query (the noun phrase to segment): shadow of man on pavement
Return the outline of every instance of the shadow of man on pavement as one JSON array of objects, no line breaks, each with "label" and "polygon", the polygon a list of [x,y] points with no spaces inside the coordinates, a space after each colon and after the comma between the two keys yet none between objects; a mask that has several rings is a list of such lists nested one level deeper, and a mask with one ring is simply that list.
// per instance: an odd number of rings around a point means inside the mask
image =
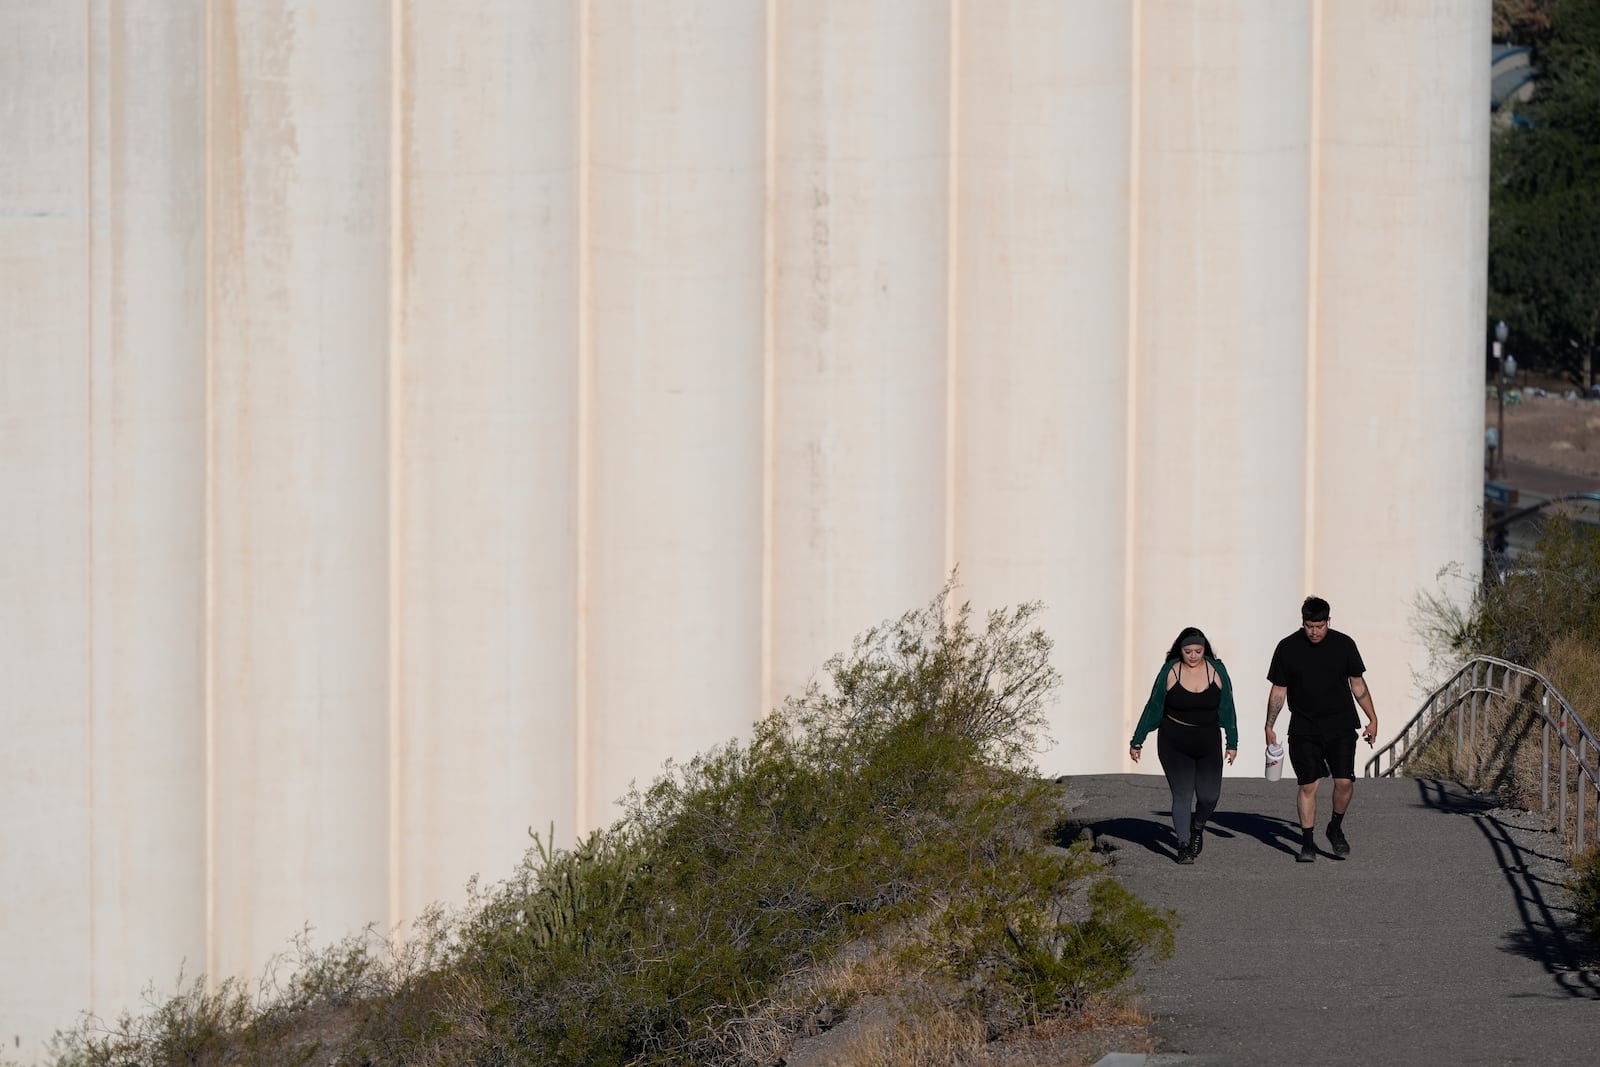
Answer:
[{"label": "shadow of man on pavement", "polygon": [[1223,836],[1239,835],[1252,837],[1267,846],[1292,856],[1299,852],[1301,841],[1300,829],[1289,820],[1255,813],[1217,810],[1213,815],[1207,830]]}]

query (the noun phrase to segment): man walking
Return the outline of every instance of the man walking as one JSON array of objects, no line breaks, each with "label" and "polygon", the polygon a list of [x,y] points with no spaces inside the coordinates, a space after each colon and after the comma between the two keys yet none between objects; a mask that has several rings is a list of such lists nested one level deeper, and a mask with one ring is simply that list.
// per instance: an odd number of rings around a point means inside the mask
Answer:
[{"label": "man walking", "polygon": [[[1302,627],[1278,642],[1268,670],[1270,686],[1264,735],[1267,745],[1276,744],[1275,722],[1287,703],[1292,712],[1288,734],[1288,754],[1299,784],[1297,804],[1303,842],[1296,862],[1313,862],[1317,853],[1314,838],[1318,790],[1322,776],[1333,777],[1332,814],[1326,834],[1336,856],[1347,857],[1351,850],[1341,825],[1353,796],[1357,729],[1371,746],[1377,735],[1377,719],[1371,694],[1363,679],[1365,667],[1355,642],[1347,635],[1329,628],[1330,607],[1327,601],[1311,595],[1302,603]],[[1357,702],[1368,720],[1363,730],[1356,712]]]}]

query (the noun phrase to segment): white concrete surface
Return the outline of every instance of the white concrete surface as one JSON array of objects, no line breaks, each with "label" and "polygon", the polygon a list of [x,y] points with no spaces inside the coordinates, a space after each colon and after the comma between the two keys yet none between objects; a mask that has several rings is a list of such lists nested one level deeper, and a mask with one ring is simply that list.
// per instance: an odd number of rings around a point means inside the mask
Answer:
[{"label": "white concrete surface", "polygon": [[204,18],[197,7],[166,11],[149,6],[100,3],[91,7],[89,101],[93,138],[89,158],[90,252],[77,266],[91,270],[86,304],[89,333],[89,569],[90,650],[85,662],[90,680],[91,874],[92,1003],[132,1004],[156,976],[172,980],[183,965],[199,972],[206,957],[205,849],[207,766],[205,756],[206,212],[204,171],[190,165],[205,146],[203,93]]},{"label": "white concrete surface", "polygon": [[306,923],[330,938],[386,918],[390,907],[389,512],[390,254],[390,5],[377,0],[330,5],[302,2],[218,6],[211,11],[207,63],[210,292],[208,497],[209,739],[211,941],[207,974],[253,974]]},{"label": "white concrete surface", "polygon": [[0,987],[0,1047],[25,1037],[29,1054],[56,1024],[67,1025],[92,1000],[96,969],[95,714],[92,596],[93,438],[91,276],[91,102],[88,10],[80,6],[10,3],[0,7],[0,71],[5,83],[0,144],[0,352],[0,495],[6,509],[0,567],[0,676],[6,680],[0,735],[0,809],[6,821],[0,856],[0,936],[8,960]]},{"label": "white concrete surface", "polygon": [[[1172,641],[1185,624],[1203,629],[1236,683],[1236,701],[1251,721],[1263,713],[1266,669],[1284,617],[1298,622],[1298,588],[1303,576],[1305,360],[1308,253],[1311,34],[1310,3],[1263,0],[1235,3],[1147,2],[1139,66],[1141,99],[1138,270],[1132,291],[1137,311],[1133,550],[1137,562],[1131,599],[1133,682],[1147,691]],[[1259,729],[1241,737],[1242,758],[1260,750]],[[1129,706],[1123,746],[1141,708]]]},{"label": "white concrete surface", "polygon": [[647,787],[668,755],[683,757],[741,735],[759,714],[762,526],[765,11],[761,4],[707,0],[663,5],[652,0],[596,3],[588,26],[590,59],[585,81],[591,152],[586,360],[591,384],[583,429],[587,482],[584,620],[589,765],[579,818],[589,824],[610,823],[620,814],[614,803],[634,783]]},{"label": "white concrete surface", "polygon": [[538,0],[0,3],[0,677],[0,891],[0,1055],[27,1059],[83,1009],[109,1015],[188,973],[251,975],[308,922],[323,941],[460,897],[468,877],[509,874],[535,829],[562,842],[613,817],[627,783],[738,734],[868,626],[928,601],[957,564],[978,607],[1043,599],[1066,685],[1040,767],[1053,773],[1122,770],[1127,729],[1165,645],[1184,623],[1205,627],[1239,680],[1245,770],[1255,767],[1265,660],[1311,590],[1363,644],[1386,727],[1399,725],[1421,653],[1409,635],[1411,599],[1444,564],[1476,560],[1487,165],[1488,0],[939,0]]},{"label": "white concrete surface", "polygon": [[[1488,125],[1459,102],[1488,97],[1490,26],[1487,0],[1397,5],[1370,0],[1321,6],[1318,170],[1315,216],[1318,284],[1309,357],[1314,382],[1310,398],[1308,583],[1333,605],[1333,625],[1357,637],[1365,656],[1384,734],[1404,724],[1419,702],[1414,673],[1427,665],[1411,626],[1415,590],[1434,587],[1439,567],[1463,560],[1468,578],[1478,566],[1482,485],[1482,347],[1486,290]],[[1458,579],[1446,585],[1459,596],[1471,593]],[[1281,628],[1291,630],[1298,620],[1287,610]]]},{"label": "white concrete surface", "polygon": [[398,47],[402,70],[396,173],[404,243],[394,264],[397,379],[391,380],[393,601],[395,708],[392,914],[413,916],[430,902],[458,898],[468,875],[502,876],[534,830],[548,838],[553,823],[568,844],[577,821],[576,674],[578,386],[579,30],[578,8],[565,2],[431,0],[406,6]]},{"label": "white concrete surface", "polygon": [[825,658],[846,648],[853,634],[930,598],[946,573],[949,184],[951,69],[950,5],[946,0],[891,0],[869,5],[847,0],[822,0],[809,4],[778,4],[770,118],[772,133],[771,392],[770,675],[768,705],[802,688]]},{"label": "white concrete surface", "polygon": [[1053,608],[1041,620],[1061,651],[1060,662],[1105,665],[1073,673],[1073,698],[1051,708],[1050,731],[1057,745],[1041,758],[1055,772],[1082,772],[1115,761],[1128,732],[1120,714],[1085,715],[1083,708],[1122,709],[1128,489],[1129,287],[1133,6],[1119,1],[1068,5],[1041,0],[1010,0],[1004,3],[960,4],[953,253],[953,447],[948,475],[953,497],[949,551],[976,606],[984,609],[1038,599]]}]

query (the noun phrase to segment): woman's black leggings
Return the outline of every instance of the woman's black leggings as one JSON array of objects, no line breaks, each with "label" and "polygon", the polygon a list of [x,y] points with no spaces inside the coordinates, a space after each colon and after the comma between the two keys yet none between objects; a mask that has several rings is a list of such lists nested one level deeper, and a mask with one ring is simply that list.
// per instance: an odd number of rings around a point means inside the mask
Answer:
[{"label": "woman's black leggings", "polygon": [[1170,786],[1172,797],[1172,819],[1180,849],[1189,842],[1192,826],[1203,827],[1216,808],[1220,795],[1223,770],[1223,750],[1218,726],[1186,726],[1166,716],[1158,728],[1158,756]]}]

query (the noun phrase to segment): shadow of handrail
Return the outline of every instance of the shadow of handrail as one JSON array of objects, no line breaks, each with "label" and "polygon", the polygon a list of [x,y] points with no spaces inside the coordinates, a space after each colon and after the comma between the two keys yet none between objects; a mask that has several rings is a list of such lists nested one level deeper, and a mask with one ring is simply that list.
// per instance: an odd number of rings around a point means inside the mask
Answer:
[{"label": "shadow of handrail", "polygon": [[1560,891],[1563,886],[1533,873],[1534,861],[1564,862],[1564,858],[1533,850],[1517,840],[1514,828],[1495,816],[1496,804],[1491,798],[1454,793],[1438,781],[1417,779],[1420,800],[1429,808],[1469,816],[1487,841],[1513,896],[1523,929],[1507,935],[1503,950],[1538,963],[1568,997],[1600,1001],[1600,975],[1594,968],[1592,950],[1569,909],[1552,902],[1546,890]]},{"label": "shadow of handrail", "polygon": [[[1398,777],[1412,754],[1423,749],[1453,721],[1459,746],[1477,740],[1479,720],[1487,700],[1512,700],[1526,704],[1542,725],[1540,756],[1541,768],[1541,811],[1550,811],[1552,777],[1556,784],[1557,829],[1564,837],[1568,824],[1568,795],[1574,799],[1573,846],[1576,851],[1600,843],[1600,743],[1563,695],[1543,675],[1524,666],[1489,656],[1479,656],[1468,662],[1426,698],[1414,716],[1386,744],[1374,752],[1364,766],[1365,777]],[[1536,690],[1535,698],[1524,700],[1522,695],[1529,688]],[[1592,801],[1594,818],[1585,822]]]}]

